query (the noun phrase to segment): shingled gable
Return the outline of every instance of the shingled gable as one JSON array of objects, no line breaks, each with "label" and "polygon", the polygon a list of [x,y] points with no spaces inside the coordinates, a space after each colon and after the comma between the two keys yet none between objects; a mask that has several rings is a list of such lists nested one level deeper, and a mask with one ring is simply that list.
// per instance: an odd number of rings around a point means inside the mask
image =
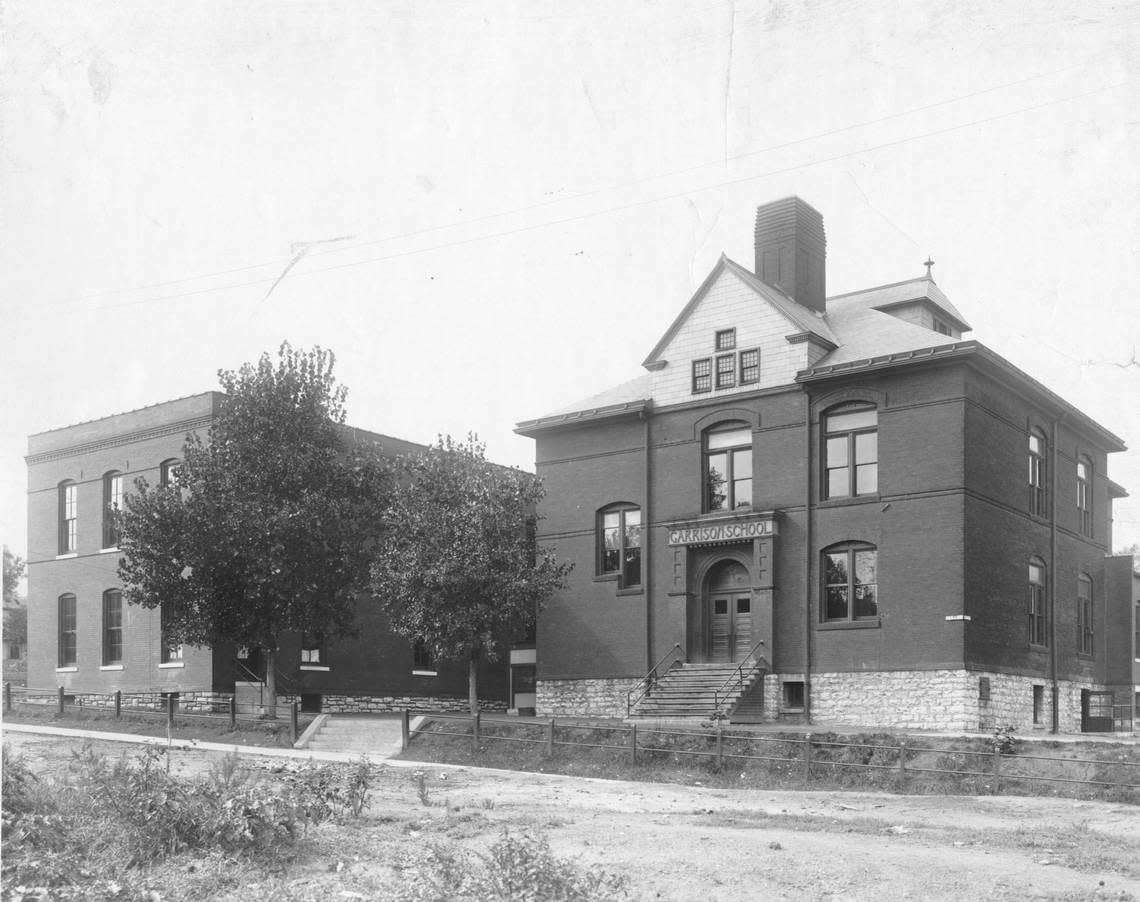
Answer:
[{"label": "shingled gable", "polygon": [[752,273],[722,253],[717,263],[670,326],[642,364],[647,370],[661,369],[667,363],[660,356],[700,304],[712,287],[725,272],[731,272],[755,292],[759,299],[767,303],[787,320],[792,329],[789,336],[812,335],[826,346],[835,347],[837,343],[833,334],[821,316],[799,304],[775,288],[761,281]]}]

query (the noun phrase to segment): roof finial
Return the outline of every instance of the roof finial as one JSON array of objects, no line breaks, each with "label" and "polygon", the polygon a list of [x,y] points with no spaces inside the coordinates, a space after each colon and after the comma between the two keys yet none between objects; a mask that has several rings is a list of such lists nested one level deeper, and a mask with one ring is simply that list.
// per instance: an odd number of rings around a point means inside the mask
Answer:
[{"label": "roof finial", "polygon": [[926,278],[932,280],[931,270],[933,266],[935,261],[928,254],[928,258],[923,264],[927,270],[926,274]]}]

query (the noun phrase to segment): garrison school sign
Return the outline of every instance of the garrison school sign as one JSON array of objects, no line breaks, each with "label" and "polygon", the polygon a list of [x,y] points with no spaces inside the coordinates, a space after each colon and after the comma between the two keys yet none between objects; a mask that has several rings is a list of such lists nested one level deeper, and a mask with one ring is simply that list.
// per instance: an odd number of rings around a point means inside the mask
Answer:
[{"label": "garrison school sign", "polygon": [[775,524],[771,518],[677,527],[669,530],[668,537],[668,545],[675,546],[736,542],[772,536],[775,534]]}]

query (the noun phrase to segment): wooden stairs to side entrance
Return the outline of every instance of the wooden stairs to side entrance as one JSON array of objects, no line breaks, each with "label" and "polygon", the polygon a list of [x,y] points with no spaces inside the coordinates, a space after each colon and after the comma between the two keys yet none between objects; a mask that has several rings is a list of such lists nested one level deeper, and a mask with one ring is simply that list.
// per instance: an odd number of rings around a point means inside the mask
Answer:
[{"label": "wooden stairs to side entrance", "polygon": [[734,722],[759,722],[762,713],[761,680],[768,668],[764,661],[742,667],[736,663],[712,664],[678,664],[658,676],[650,691],[635,704],[629,715],[634,718],[681,719],[710,719],[722,714]]}]

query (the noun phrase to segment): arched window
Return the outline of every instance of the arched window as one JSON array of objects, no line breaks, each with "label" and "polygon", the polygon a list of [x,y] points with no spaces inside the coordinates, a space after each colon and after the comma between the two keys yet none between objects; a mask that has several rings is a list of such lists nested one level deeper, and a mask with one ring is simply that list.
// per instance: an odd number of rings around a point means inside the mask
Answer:
[{"label": "arched window", "polygon": [[1091,488],[1093,470],[1091,462],[1087,456],[1081,456],[1077,463],[1077,504],[1080,534],[1091,538],[1093,534]]},{"label": "arched window", "polygon": [[822,580],[822,620],[829,622],[873,620],[879,616],[877,584],[877,549],[873,545],[857,542],[848,542],[826,548],[823,553]]},{"label": "arched window", "polygon": [[718,424],[705,431],[703,437],[703,462],[704,484],[703,510],[707,512],[752,507],[753,456],[751,427],[745,422],[734,421]]},{"label": "arched window", "polygon": [[1048,645],[1048,612],[1046,602],[1046,569],[1044,561],[1036,556],[1030,559],[1028,571],[1030,603],[1029,608],[1029,622],[1030,644],[1044,647]]},{"label": "arched window", "polygon": [[832,408],[823,415],[824,497],[828,499],[873,494],[878,491],[877,467],[877,408],[868,402],[848,402]]},{"label": "arched window", "polygon": [[77,627],[76,596],[69,592],[59,596],[57,609],[58,613],[57,625],[58,631],[58,667],[74,667],[77,663]]},{"label": "arched window", "polygon": [[1031,513],[1037,516],[1047,517],[1046,467],[1046,439],[1043,432],[1038,429],[1033,429],[1029,435],[1028,453],[1029,473],[1029,487],[1030,491],[1029,508]]},{"label": "arched window", "polygon": [[106,549],[118,547],[118,532],[115,520],[116,513],[122,509],[123,491],[123,477],[120,471],[111,471],[103,475],[103,501],[102,548]]},{"label": "arched window", "polygon": [[122,595],[120,589],[108,589],[103,594],[103,641],[102,664],[108,666],[121,664],[123,656],[122,626]]},{"label": "arched window", "polygon": [[65,480],[58,485],[58,554],[62,555],[75,553],[77,549],[77,484],[71,480]]},{"label": "arched window", "polygon": [[1091,578],[1086,574],[1081,573],[1078,578],[1077,604],[1078,636],[1078,649],[1080,654],[1092,656],[1094,652],[1093,595],[1093,587]]},{"label": "arched window", "polygon": [[168,459],[161,464],[160,469],[160,485],[164,487],[169,486],[177,485],[179,482],[181,467],[181,461],[178,459]]},{"label": "arched window", "polygon": [[608,506],[598,512],[597,536],[598,572],[600,576],[615,575],[618,579],[620,588],[641,586],[641,512],[637,506],[625,502]]}]

